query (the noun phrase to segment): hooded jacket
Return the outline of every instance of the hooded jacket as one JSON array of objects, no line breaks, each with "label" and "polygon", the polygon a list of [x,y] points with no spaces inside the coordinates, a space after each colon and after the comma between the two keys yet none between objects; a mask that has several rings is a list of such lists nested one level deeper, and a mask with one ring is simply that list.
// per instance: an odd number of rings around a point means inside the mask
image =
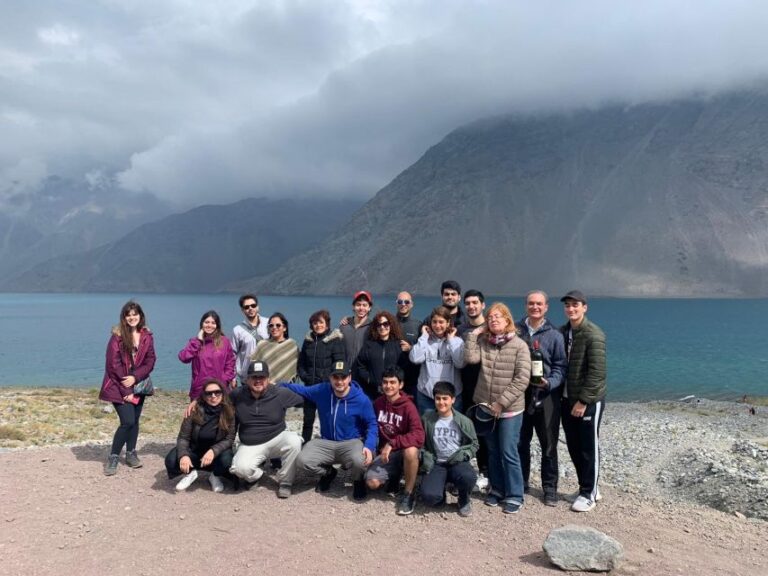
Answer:
[{"label": "hooded jacket", "polygon": [[308,385],[316,384],[329,380],[331,367],[336,362],[345,360],[345,352],[342,333],[337,329],[318,335],[312,331],[308,331],[303,341],[298,363],[298,374],[301,381]]},{"label": "hooded jacket", "polygon": [[178,357],[182,363],[192,363],[192,375],[189,396],[191,400],[199,397],[206,380],[213,377],[225,385],[225,390],[229,390],[228,383],[235,378],[235,368],[236,364],[235,355],[228,339],[222,334],[219,348],[215,346],[212,338],[206,336],[203,343],[197,337],[191,338],[185,347],[179,352]]},{"label": "hooded jacket", "polygon": [[455,336],[443,339],[426,334],[421,335],[411,350],[409,356],[412,363],[421,365],[417,386],[418,391],[431,398],[433,397],[432,390],[436,382],[441,381],[451,382],[455,388],[457,397],[462,391],[462,382],[459,370],[465,366],[464,353],[464,343],[461,338]]},{"label": "hooded jacket", "polygon": [[374,401],[374,409],[378,423],[379,443],[380,450],[385,444],[389,444],[393,450],[400,450],[411,447],[421,448],[424,444],[425,438],[425,432],[417,409],[411,397],[407,394],[401,391],[400,396],[395,402],[390,402],[384,394]]},{"label": "hooded jacket", "polygon": [[371,401],[356,382],[352,381],[347,395],[342,398],[337,397],[330,382],[325,382],[310,386],[288,383],[280,383],[285,387],[306,399],[314,402],[317,406],[320,421],[321,437],[326,440],[339,441],[345,441],[355,439],[361,439],[365,447],[374,452],[377,446],[378,426]]},{"label": "hooded jacket", "polygon": [[132,393],[133,387],[126,387],[121,384],[121,379],[130,375],[134,376],[137,382],[144,380],[149,376],[154,367],[156,358],[151,330],[145,327],[141,330],[137,352],[131,363],[131,357],[122,350],[122,339],[118,327],[114,327],[106,351],[105,373],[99,395],[100,400],[120,404],[124,403],[123,397]]}]

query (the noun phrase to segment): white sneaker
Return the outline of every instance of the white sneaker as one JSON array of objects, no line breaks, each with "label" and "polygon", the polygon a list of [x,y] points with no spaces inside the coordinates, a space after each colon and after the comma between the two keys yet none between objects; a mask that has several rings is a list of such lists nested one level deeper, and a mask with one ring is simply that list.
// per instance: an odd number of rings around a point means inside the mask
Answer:
[{"label": "white sneaker", "polygon": [[588,499],[582,496],[578,496],[574,502],[571,507],[571,510],[577,512],[588,512],[594,509],[596,505],[594,501]]},{"label": "white sneaker", "polygon": [[224,487],[223,483],[220,478],[215,475],[211,473],[208,479],[214,493],[220,493],[224,491]]},{"label": "white sneaker", "polygon": [[[573,493],[563,497],[567,502],[574,503],[578,498],[581,492],[577,491]],[[598,487],[594,501],[597,502],[602,500],[602,496]]]},{"label": "white sneaker", "polygon": [[187,474],[177,483],[175,487],[176,491],[184,491],[198,478],[198,474],[197,470],[193,470]]}]

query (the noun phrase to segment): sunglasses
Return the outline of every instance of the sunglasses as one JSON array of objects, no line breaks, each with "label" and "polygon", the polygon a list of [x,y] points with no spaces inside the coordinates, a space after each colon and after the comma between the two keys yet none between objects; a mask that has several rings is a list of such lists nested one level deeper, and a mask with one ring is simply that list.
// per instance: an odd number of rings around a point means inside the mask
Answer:
[{"label": "sunglasses", "polygon": [[258,305],[256,304],[247,304],[242,307],[243,310],[254,309],[258,308]]},{"label": "sunglasses", "polygon": [[212,390],[210,391],[206,391],[204,392],[205,396],[210,397],[218,396],[222,396],[223,392],[220,390]]},{"label": "sunglasses", "polygon": [[279,328],[283,327],[283,324],[268,324],[268,328],[270,329]]},{"label": "sunglasses", "polygon": [[397,305],[401,306],[403,305],[407,305],[411,304],[411,300],[407,299],[397,299],[396,302]]},{"label": "sunglasses", "polygon": [[385,322],[381,322],[376,324],[377,327],[379,328],[386,327],[386,328],[390,327],[390,323],[387,321]]}]

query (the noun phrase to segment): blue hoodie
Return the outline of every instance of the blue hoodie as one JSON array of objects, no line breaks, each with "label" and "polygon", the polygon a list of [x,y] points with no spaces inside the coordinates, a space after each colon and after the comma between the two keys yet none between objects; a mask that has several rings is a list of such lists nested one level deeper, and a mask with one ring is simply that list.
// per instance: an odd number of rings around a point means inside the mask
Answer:
[{"label": "blue hoodie", "polygon": [[343,441],[355,439],[363,439],[364,446],[375,453],[378,439],[378,424],[371,400],[366,396],[357,382],[351,381],[349,393],[342,399],[335,395],[330,381],[310,386],[305,386],[301,384],[283,383],[280,384],[299,395],[314,402],[317,406],[320,420],[321,436],[324,440]]}]

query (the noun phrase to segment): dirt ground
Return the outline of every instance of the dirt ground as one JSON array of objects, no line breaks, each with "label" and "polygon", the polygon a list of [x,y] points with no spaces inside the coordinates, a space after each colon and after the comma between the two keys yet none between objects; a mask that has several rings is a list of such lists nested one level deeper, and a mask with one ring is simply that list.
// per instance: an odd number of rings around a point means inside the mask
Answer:
[{"label": "dirt ground", "polygon": [[[623,543],[626,559],[616,574],[664,575],[668,574],[739,575],[767,574],[768,524],[703,508],[650,500],[602,487],[603,501],[590,514],[573,514],[563,501],[556,509],[543,506],[536,489],[519,515],[507,516],[475,499],[473,516],[465,519],[457,516],[455,502],[437,511],[418,506],[413,516],[397,517],[393,498],[378,493],[360,505],[351,500],[351,488],[341,475],[328,495],[315,494],[311,480],[302,479],[289,500],[276,499],[274,481],[269,477],[251,491],[213,493],[204,476],[185,493],[176,494],[164,471],[163,458],[171,444],[150,442],[139,446],[144,468],[131,470],[121,463],[116,477],[102,476],[107,446],[41,448],[0,453],[0,555],[3,575],[125,575],[356,574],[554,574],[561,571],[549,564],[540,546],[551,529],[571,523],[593,526]],[[574,487],[560,486],[563,494]]]}]

